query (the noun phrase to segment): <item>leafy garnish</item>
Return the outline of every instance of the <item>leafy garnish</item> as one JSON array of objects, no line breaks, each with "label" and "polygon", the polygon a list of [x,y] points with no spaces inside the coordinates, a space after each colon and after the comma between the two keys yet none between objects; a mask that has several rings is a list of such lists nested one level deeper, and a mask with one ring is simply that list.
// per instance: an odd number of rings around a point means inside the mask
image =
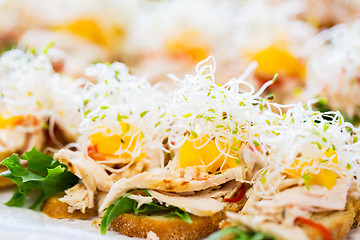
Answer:
[{"label": "leafy garnish", "polygon": [[176,216],[179,217],[186,222],[190,224],[192,224],[192,222],[191,218],[187,212],[182,210],[178,208],[175,208],[175,210],[169,213],[166,217],[172,217]]},{"label": "leafy garnish", "polygon": [[127,197],[128,196],[124,196],[120,198],[115,202],[115,203],[109,206],[103,218],[102,219],[100,227],[101,234],[105,234],[111,222],[118,216],[124,213],[130,213],[134,211],[134,200]]},{"label": "leafy garnish", "polygon": [[21,165],[19,154],[14,154],[1,162],[9,169],[1,174],[0,175],[13,181],[17,186],[11,199],[5,204],[8,206],[13,206],[20,207],[24,206],[27,201],[26,198],[31,191],[36,190],[40,192],[39,197],[34,201],[30,207],[32,209],[37,209],[42,203],[42,202],[55,193],[63,191],[73,186],[78,182],[78,178],[70,172],[66,170],[66,166],[61,164],[53,159],[52,157],[42,153],[33,148],[31,151],[25,153],[21,158],[28,161],[28,169]]},{"label": "leafy garnish", "polygon": [[260,232],[246,231],[243,230],[237,227],[229,227],[231,228],[226,228],[219,231],[211,235],[207,238],[205,239],[210,240],[218,240],[226,237],[226,239],[243,240],[275,240],[275,238],[274,237]]},{"label": "leafy garnish", "polygon": [[188,213],[176,207],[172,206],[168,206],[157,204],[159,203],[152,202],[148,204],[144,204],[139,207],[137,201],[133,200],[134,199],[129,198],[129,194],[121,197],[116,202],[109,206],[101,222],[100,228],[101,234],[105,234],[110,224],[114,219],[122,214],[127,213],[142,214],[149,213],[170,212],[166,217],[171,217],[175,216],[179,217],[188,223],[192,223],[191,217],[188,214]]}]

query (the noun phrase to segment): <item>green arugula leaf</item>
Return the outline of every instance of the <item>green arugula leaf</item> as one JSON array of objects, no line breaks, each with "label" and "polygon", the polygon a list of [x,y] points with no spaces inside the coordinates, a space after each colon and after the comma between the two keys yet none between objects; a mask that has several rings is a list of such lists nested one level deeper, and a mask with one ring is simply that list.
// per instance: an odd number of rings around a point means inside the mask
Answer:
[{"label": "green arugula leaf", "polygon": [[171,217],[175,216],[179,217],[186,222],[190,224],[192,224],[193,223],[191,218],[187,212],[182,210],[178,208],[176,210],[168,214],[166,217]]},{"label": "green arugula leaf", "polygon": [[143,213],[147,213],[158,212],[170,210],[176,207],[168,207],[157,204],[153,202],[146,204],[141,205],[138,209],[137,205],[137,201],[136,204],[134,207],[134,213],[136,214]]},{"label": "green arugula leaf", "polygon": [[[175,217],[173,216],[179,217],[188,223],[192,223],[191,217],[188,214],[188,213],[176,207],[172,206],[166,206],[153,202],[148,204],[144,204],[138,207],[138,203],[134,200],[129,198],[129,194],[127,194],[118,199],[116,202],[109,206],[101,222],[100,228],[101,234],[105,234],[110,224],[114,219],[122,214],[127,213],[133,213],[137,215],[143,213],[149,213],[170,212],[166,217]],[[145,189],[141,191],[146,191]]]},{"label": "green arugula leaf", "polygon": [[239,240],[273,240],[277,239],[272,236],[268,235],[267,235],[263,233],[250,231],[245,231],[235,226],[235,227],[226,228],[214,233],[215,234],[210,235],[206,240],[218,240],[226,237],[227,240],[231,235],[230,239]]},{"label": "green arugula leaf", "polygon": [[136,201],[132,199],[129,198],[125,195],[117,200],[115,203],[109,206],[103,218],[102,219],[100,227],[101,234],[105,234],[110,224],[115,218],[124,213],[129,213],[133,212],[135,205]]},{"label": "green arugula leaf", "polygon": [[9,169],[1,174],[0,175],[13,181],[17,186],[11,199],[5,204],[8,206],[13,206],[20,207],[24,206],[27,201],[28,194],[34,190],[39,192],[40,194],[36,200],[32,202],[31,209],[37,209],[42,203],[42,202],[55,193],[63,191],[73,186],[78,182],[78,178],[70,172],[66,170],[66,166],[62,165],[51,157],[38,151],[34,148],[30,151],[25,153],[22,159],[29,161],[28,162],[28,169],[21,165],[19,154],[14,154],[1,162]]}]

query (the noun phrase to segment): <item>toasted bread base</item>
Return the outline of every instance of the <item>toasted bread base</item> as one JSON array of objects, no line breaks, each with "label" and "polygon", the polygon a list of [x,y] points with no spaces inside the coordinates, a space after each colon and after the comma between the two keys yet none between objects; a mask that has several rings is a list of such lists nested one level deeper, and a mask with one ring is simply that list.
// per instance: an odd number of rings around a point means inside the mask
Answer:
[{"label": "toasted bread base", "polygon": [[148,232],[153,231],[160,239],[179,240],[196,240],[204,238],[219,228],[219,223],[224,217],[223,212],[210,217],[201,217],[190,215],[193,222],[192,225],[179,218],[174,217],[156,216],[152,216],[129,214],[122,214],[111,222],[111,228],[127,236],[132,237],[146,238]]},{"label": "toasted bread base", "polygon": [[[314,221],[321,224],[327,228],[330,232],[332,236],[333,240],[339,240],[345,238],[354,222],[354,219],[358,211],[357,203],[355,201],[351,201],[347,203],[345,210],[341,211],[335,211],[320,213],[313,214],[311,218]],[[308,235],[309,239],[316,240],[323,240],[323,236],[318,230],[314,228],[309,226],[303,225],[302,227],[307,235]]]},{"label": "toasted bread base", "polygon": [[69,205],[59,200],[62,196],[56,195],[45,200],[41,208],[41,211],[48,216],[52,218],[63,219],[89,219],[97,215],[97,210],[96,212],[95,208],[90,209],[86,209],[85,213],[83,213],[79,210],[75,210],[74,212],[69,212],[68,209]]},{"label": "toasted bread base", "polygon": [[[9,179],[4,177],[0,177],[0,188],[3,188],[14,185],[14,182],[10,180]],[[0,173],[8,170],[4,165],[0,165]]]}]

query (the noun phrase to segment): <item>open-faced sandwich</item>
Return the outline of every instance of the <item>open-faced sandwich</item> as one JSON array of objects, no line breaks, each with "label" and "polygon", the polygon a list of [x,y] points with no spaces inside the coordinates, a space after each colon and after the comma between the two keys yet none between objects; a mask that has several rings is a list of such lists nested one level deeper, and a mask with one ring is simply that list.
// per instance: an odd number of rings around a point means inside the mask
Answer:
[{"label": "open-faced sandwich", "polygon": [[288,110],[284,116],[273,122],[269,122],[268,130],[261,135],[259,153],[259,157],[252,160],[263,164],[262,168],[255,172],[251,180],[251,187],[246,193],[248,199],[242,210],[237,213],[227,213],[227,220],[222,223],[223,230],[208,239],[265,239],[293,240],[318,239],[335,240],[344,238],[355,221],[355,218],[359,211],[359,196],[358,179],[359,155],[358,130],[349,123],[344,122],[340,112],[329,112],[321,113],[300,105],[296,105]]},{"label": "open-faced sandwich", "polygon": [[215,66],[200,62],[196,69],[196,76],[186,75],[183,80],[173,77],[178,86],[169,96],[170,112],[169,118],[168,133],[164,141],[171,157],[162,166],[129,178],[119,179],[111,188],[99,210],[101,221],[101,232],[106,233],[108,226],[128,236],[137,237],[146,237],[149,232],[153,232],[161,239],[202,239],[217,229],[220,221],[224,218],[224,211],[238,212],[245,202],[244,193],[247,187],[246,183],[246,174],[254,167],[251,162],[251,157],[258,145],[259,131],[263,126],[267,126],[267,116],[271,117],[272,113],[263,113],[264,105],[270,104],[268,100],[260,97],[263,90],[274,81],[269,81],[259,92],[255,92],[254,88],[244,80],[253,69],[249,68],[247,72],[238,79],[233,79],[224,85],[216,84],[214,78]]},{"label": "open-faced sandwich", "polygon": [[[115,63],[109,66],[98,64],[87,70],[87,75],[97,77],[97,84],[88,84],[83,95],[83,103],[81,108],[82,120],[79,126],[81,135],[77,142],[55,153],[54,158],[67,166],[70,171],[80,178],[80,182],[72,188],[65,191],[65,196],[60,199],[67,207],[61,203],[52,205],[45,204],[43,211],[50,216],[58,218],[74,218],[71,213],[80,211],[85,214],[84,218],[91,217],[87,212],[97,213],[97,201],[101,201],[101,193],[107,193],[116,180],[131,177],[160,165],[164,160],[167,150],[162,142],[166,137],[169,124],[168,119],[169,112],[166,102],[166,95],[150,85],[144,78],[138,78],[129,74],[127,67],[120,63]],[[56,214],[52,209],[57,206],[65,214]]]}]

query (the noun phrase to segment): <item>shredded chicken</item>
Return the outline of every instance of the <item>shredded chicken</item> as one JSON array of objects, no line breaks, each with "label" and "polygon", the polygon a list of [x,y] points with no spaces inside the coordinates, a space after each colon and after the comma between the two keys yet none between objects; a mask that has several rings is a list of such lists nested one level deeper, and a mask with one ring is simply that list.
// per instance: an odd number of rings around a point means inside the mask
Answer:
[{"label": "shredded chicken", "polygon": [[87,207],[88,208],[93,208],[94,206],[94,191],[92,191],[86,188],[82,183],[79,183],[74,186],[73,187],[66,190],[65,191],[65,196],[59,200],[69,205],[68,210],[70,212],[74,212],[75,210],[79,210],[83,213],[85,213]]},{"label": "shredded chicken", "polygon": [[168,205],[175,206],[188,212],[198,216],[211,216],[219,212],[224,208],[226,204],[222,202],[215,200],[208,196],[190,196],[182,197],[177,195],[173,195],[163,194],[153,190],[149,190],[150,195],[157,199],[158,201],[166,203]]},{"label": "shredded chicken", "polygon": [[289,206],[297,206],[302,209],[314,212],[320,211],[337,210],[342,210],[345,208],[347,195],[350,185],[350,181],[342,179],[338,179],[337,184],[330,190],[323,186],[318,185],[314,185],[308,190],[302,186],[290,188],[283,191],[277,194],[270,200],[262,200],[255,205],[264,209],[267,208],[275,208]]},{"label": "shredded chicken", "polygon": [[266,223],[271,222],[290,228],[294,226],[294,220],[299,216],[308,218],[312,212],[319,212],[345,209],[348,191],[350,187],[350,181],[347,179],[338,179],[336,185],[330,190],[323,186],[317,185],[313,185],[309,190],[302,186],[287,188],[284,186],[292,186],[292,181],[284,182],[282,188],[284,190],[276,194],[270,199],[262,199],[254,193],[252,189],[247,192],[249,198],[240,215],[247,216],[252,216],[254,221],[260,223]]},{"label": "shredded chicken", "polygon": [[192,180],[188,181],[183,178],[175,178],[170,176],[166,176],[165,169],[162,175],[161,172],[155,173],[150,173],[148,172],[139,174],[129,179],[122,179],[115,183],[111,188],[109,193],[105,199],[104,202],[100,208],[100,212],[107,207],[128,191],[132,189],[142,188],[143,189],[149,189],[160,190],[170,192],[187,192],[198,191],[221,185],[232,180],[243,181],[243,171],[241,167],[230,169],[225,172],[221,174],[215,175],[209,175],[207,179],[196,180]]},{"label": "shredded chicken", "polygon": [[93,161],[86,158],[82,153],[70,151],[70,150],[63,149],[54,155],[54,158],[58,160],[62,163],[67,165],[69,170],[78,177],[83,180],[84,186],[94,192],[98,190],[104,191],[109,191],[113,183],[106,171],[101,167]]},{"label": "shredded chicken", "polygon": [[144,204],[148,204],[152,202],[153,201],[153,197],[137,195],[129,195],[128,197],[131,199],[135,200],[138,203],[137,208],[139,208]]},{"label": "shredded chicken", "polygon": [[282,225],[268,222],[262,223],[253,218],[253,216],[241,215],[230,212],[225,213],[229,219],[229,220],[247,227],[257,232],[261,232],[272,235],[276,236],[280,240],[285,240],[289,239],[296,240],[309,240],[309,239],[303,230],[299,227],[295,226],[289,227]]},{"label": "shredded chicken", "polygon": [[250,179],[251,179],[260,167],[264,167],[264,163],[262,157],[262,155],[257,151],[252,150],[248,147],[245,147],[242,152],[241,154],[244,161],[246,165],[247,170],[247,174]]}]

